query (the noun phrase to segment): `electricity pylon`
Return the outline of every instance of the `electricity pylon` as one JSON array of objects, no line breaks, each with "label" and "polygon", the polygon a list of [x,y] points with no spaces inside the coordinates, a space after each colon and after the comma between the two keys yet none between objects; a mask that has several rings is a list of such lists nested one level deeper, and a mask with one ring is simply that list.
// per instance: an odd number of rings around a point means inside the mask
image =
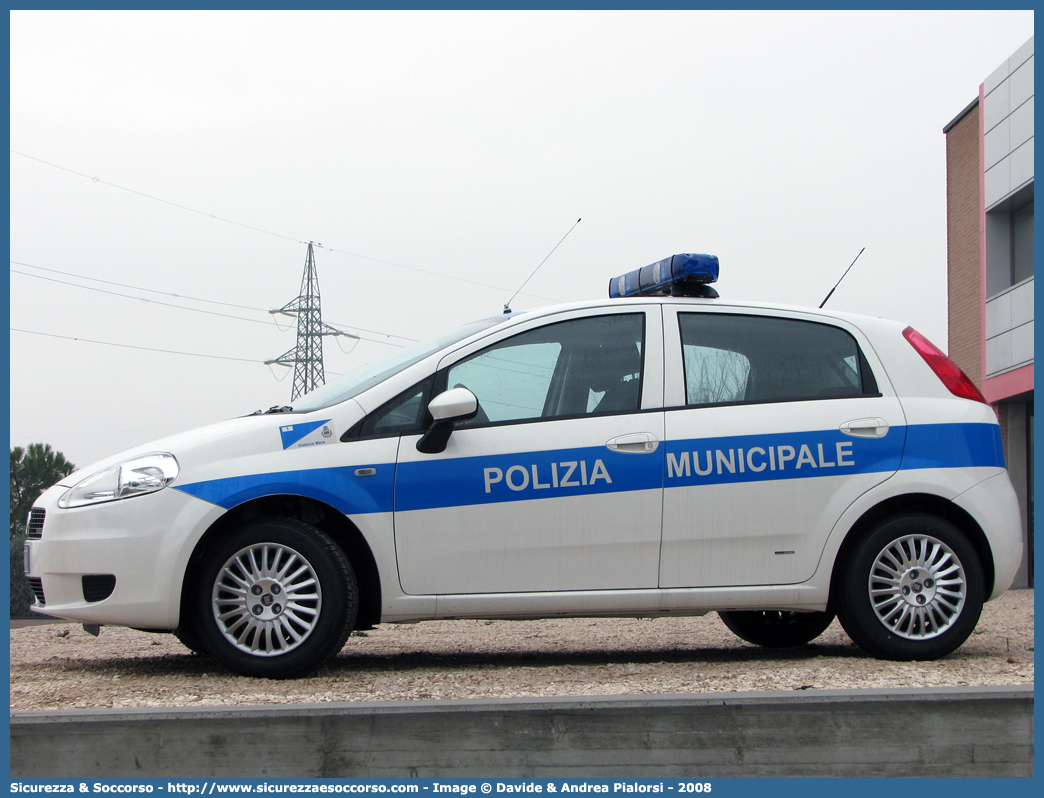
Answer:
[{"label": "electricity pylon", "polygon": [[336,329],[322,322],[320,293],[313,251],[313,242],[308,242],[306,263],[299,296],[280,309],[270,310],[272,314],[297,315],[297,342],[295,347],[274,360],[264,361],[268,364],[276,364],[295,367],[291,402],[325,383],[323,359],[323,336],[357,337]]}]

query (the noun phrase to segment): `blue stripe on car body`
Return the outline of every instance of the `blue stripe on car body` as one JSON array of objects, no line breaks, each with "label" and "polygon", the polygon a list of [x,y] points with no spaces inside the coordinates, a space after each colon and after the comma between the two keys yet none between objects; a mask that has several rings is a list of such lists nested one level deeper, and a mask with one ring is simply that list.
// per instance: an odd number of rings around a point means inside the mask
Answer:
[{"label": "blue stripe on car body", "polygon": [[421,510],[547,498],[717,484],[887,472],[930,468],[1005,467],[999,426],[992,424],[933,424],[891,428],[883,438],[855,438],[834,430],[667,441],[663,457],[614,452],[603,446],[398,463],[398,490],[396,494],[396,463],[373,465],[375,475],[360,477],[353,473],[360,465],[247,475],[172,486],[186,493],[228,509],[254,498],[278,494],[301,495],[322,501],[347,514]]},{"label": "blue stripe on car body", "polygon": [[392,508],[392,495],[394,464],[375,465],[375,475],[357,478],[354,473],[360,466],[339,467],[245,475],[172,486],[190,495],[228,509],[255,498],[273,495],[300,495],[324,502],[347,514],[390,512]]}]

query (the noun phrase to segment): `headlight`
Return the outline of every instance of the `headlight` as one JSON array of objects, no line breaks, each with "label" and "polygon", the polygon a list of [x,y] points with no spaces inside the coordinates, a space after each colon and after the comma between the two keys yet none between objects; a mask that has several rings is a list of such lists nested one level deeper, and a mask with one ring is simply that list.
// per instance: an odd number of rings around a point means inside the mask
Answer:
[{"label": "headlight", "polygon": [[180,469],[174,455],[163,453],[151,453],[128,460],[85,478],[68,490],[57,502],[61,508],[70,508],[110,501],[155,492],[167,486],[177,477]]}]

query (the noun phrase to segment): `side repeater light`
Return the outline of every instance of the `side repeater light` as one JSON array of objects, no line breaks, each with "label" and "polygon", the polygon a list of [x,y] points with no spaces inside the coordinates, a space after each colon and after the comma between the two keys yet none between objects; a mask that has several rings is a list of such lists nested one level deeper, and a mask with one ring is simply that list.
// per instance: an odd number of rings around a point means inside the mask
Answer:
[{"label": "side repeater light", "polygon": [[682,296],[712,298],[718,298],[718,292],[707,284],[717,281],[719,270],[719,262],[717,256],[702,254],[678,254],[614,278],[609,282],[609,297],[616,298],[654,296]]}]

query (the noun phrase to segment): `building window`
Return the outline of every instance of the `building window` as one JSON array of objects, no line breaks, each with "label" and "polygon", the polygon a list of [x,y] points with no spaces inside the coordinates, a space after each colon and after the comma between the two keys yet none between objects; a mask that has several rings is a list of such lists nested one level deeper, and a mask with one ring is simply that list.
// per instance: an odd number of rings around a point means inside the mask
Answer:
[{"label": "building window", "polygon": [[1034,272],[1033,262],[1034,244],[1034,237],[1033,224],[1034,218],[1033,201],[1012,213],[1011,222],[1011,243],[1012,285],[1016,284],[1033,276]]}]

